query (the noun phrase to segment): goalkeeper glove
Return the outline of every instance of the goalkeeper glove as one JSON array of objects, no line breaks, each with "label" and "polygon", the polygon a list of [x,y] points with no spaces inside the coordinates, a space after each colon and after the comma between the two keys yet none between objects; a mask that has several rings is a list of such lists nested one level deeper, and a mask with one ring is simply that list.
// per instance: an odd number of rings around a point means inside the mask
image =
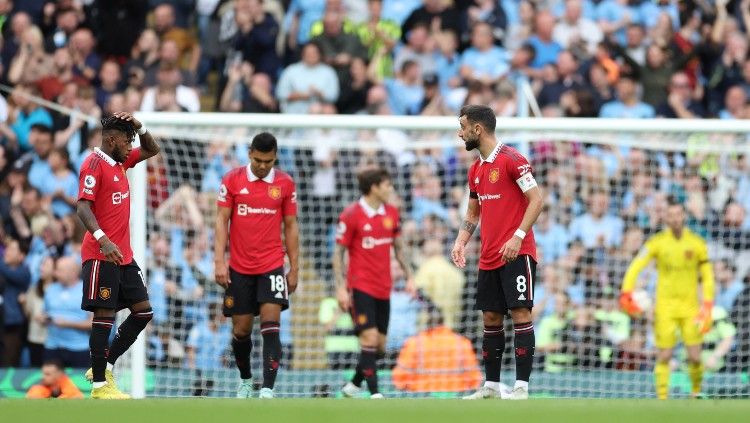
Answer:
[{"label": "goalkeeper glove", "polygon": [[713,301],[704,301],[702,306],[699,311],[695,319],[695,322],[698,326],[700,333],[704,335],[710,331],[712,326],[712,315]]},{"label": "goalkeeper glove", "polygon": [[632,316],[636,316],[640,315],[643,311],[634,300],[632,292],[622,292],[619,301],[621,309],[625,311],[628,315]]}]

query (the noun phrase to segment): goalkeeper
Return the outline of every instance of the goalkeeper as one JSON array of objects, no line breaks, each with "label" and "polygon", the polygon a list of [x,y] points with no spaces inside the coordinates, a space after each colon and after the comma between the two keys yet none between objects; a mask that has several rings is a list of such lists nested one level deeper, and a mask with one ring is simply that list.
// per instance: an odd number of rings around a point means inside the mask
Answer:
[{"label": "goalkeeper", "polygon": [[[649,263],[652,259],[656,260],[658,275],[654,313],[654,323],[655,341],[658,351],[657,360],[654,371],[656,391],[658,399],[666,399],[668,395],[670,369],[669,364],[677,339],[677,331],[679,330],[688,354],[688,371],[692,386],[692,397],[700,395],[703,372],[701,361],[702,336],[711,329],[711,314],[714,296],[714,278],[705,240],[685,227],[685,211],[683,205],[670,198],[666,219],[667,228],[652,236],[644,245],[641,251],[631,264],[624,277],[620,299],[620,305],[630,316],[637,316],[643,312],[633,298],[632,294],[638,275]],[[699,306],[698,283],[699,275],[702,282],[702,306]]]}]

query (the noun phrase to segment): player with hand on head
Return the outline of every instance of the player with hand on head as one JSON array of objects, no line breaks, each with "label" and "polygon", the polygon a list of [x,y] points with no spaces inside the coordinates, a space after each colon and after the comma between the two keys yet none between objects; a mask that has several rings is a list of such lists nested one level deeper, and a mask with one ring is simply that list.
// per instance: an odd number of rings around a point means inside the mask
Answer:
[{"label": "player with hand on head", "polygon": [[[130,242],[130,192],[126,171],[137,164],[158,154],[161,150],[152,136],[137,119],[127,112],[117,112],[102,120],[102,145],[83,161],[80,172],[77,214],[87,230],[83,242],[81,252],[83,266],[82,275],[84,288],[81,308],[94,313],[93,323],[90,338],[91,367],[85,376],[93,385],[91,397],[102,399],[121,399],[130,397],[117,389],[112,372],[115,362],[132,344],[153,316],[143,274],[133,258]],[[116,312],[124,308],[130,309],[130,315],[119,327],[113,342],[109,346],[109,337]],[[137,133],[140,139],[140,148],[131,147]]]},{"label": "player with hand on head", "polygon": [[[528,384],[533,362],[535,342],[531,313],[536,266],[536,248],[532,227],[542,210],[543,196],[532,174],[531,165],[517,150],[498,141],[495,136],[496,118],[491,108],[477,105],[467,105],[460,110],[458,136],[463,140],[468,151],[479,149],[480,156],[467,172],[470,195],[467,213],[451,252],[453,263],[461,269],[466,266],[465,247],[481,218],[481,248],[475,308],[483,312],[484,334],[482,349],[486,379],[483,387],[463,399],[476,399],[500,397],[512,399],[528,399]],[[516,366],[516,381],[511,393],[501,392],[500,368],[505,347],[504,316],[509,312],[513,322]]]},{"label": "player with hand on head", "polygon": [[[384,169],[370,168],[360,172],[357,176],[362,198],[350,205],[341,213],[337,229],[336,244],[332,262],[336,284],[336,295],[340,308],[351,313],[359,339],[361,351],[354,378],[341,389],[345,397],[359,396],[361,383],[365,380],[372,399],[384,398],[378,389],[377,368],[378,355],[384,353],[390,313],[390,295],[393,282],[390,267],[392,246],[396,258],[404,272],[407,282],[406,290],[412,295],[416,294],[411,265],[405,253],[403,243],[399,236],[399,211],[387,203],[393,192],[391,177]],[[348,252],[348,272],[344,271],[345,253]]]},{"label": "player with hand on head", "polygon": [[[241,379],[237,394],[237,398],[249,398],[252,390],[250,362],[252,328],[254,317],[259,315],[263,346],[263,383],[259,398],[274,398],[273,389],[281,358],[282,349],[279,336],[281,312],[289,307],[289,295],[296,290],[298,279],[299,236],[297,218],[296,189],[293,179],[287,174],[274,168],[277,158],[277,139],[271,134],[264,132],[255,136],[251,143],[249,153],[250,165],[230,170],[223,178],[218,197],[214,246],[215,281],[225,289],[223,314],[232,318],[233,351]],[[290,266],[288,273],[284,274],[284,260],[285,250],[282,244],[282,223],[286,252]],[[229,264],[224,260],[228,240],[229,244]]]},{"label": "player with hand on head", "polygon": [[[685,210],[683,205],[670,197],[665,220],[667,227],[647,240],[642,249],[630,265],[624,277],[621,290],[620,305],[630,316],[638,316],[643,312],[632,295],[639,274],[652,260],[656,260],[658,276],[654,309],[654,325],[655,343],[658,350],[654,373],[657,398],[667,400],[670,374],[669,363],[673,354],[673,349],[677,342],[676,334],[679,329],[688,357],[688,373],[691,380],[693,397],[700,395],[703,373],[701,354],[703,335],[711,330],[714,293],[714,278],[712,266],[709,260],[706,241],[685,226]],[[699,306],[698,284],[699,278],[702,283],[702,305]]]}]

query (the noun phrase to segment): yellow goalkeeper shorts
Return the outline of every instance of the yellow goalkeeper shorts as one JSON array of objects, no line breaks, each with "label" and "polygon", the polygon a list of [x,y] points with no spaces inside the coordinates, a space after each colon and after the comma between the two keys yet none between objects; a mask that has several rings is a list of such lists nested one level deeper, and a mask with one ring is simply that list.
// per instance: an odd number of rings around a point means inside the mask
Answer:
[{"label": "yellow goalkeeper shorts", "polygon": [[677,342],[677,331],[679,329],[683,343],[687,346],[698,345],[702,343],[702,336],[699,330],[698,326],[695,322],[695,317],[681,317],[677,318],[669,316],[659,316],[658,313],[655,317],[654,329],[655,335],[655,343],[657,348],[664,349],[669,349],[674,348]]}]

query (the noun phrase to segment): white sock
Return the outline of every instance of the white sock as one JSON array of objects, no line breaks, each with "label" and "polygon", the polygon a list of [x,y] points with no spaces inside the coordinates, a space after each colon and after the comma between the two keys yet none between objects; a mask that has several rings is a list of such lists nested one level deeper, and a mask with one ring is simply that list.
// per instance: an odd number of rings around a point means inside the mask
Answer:
[{"label": "white sock", "polygon": [[484,383],[484,387],[487,387],[496,391],[499,391],[500,389],[500,382],[486,381]]},{"label": "white sock", "polygon": [[93,382],[93,383],[92,387],[97,389],[102,387],[106,385],[106,381],[104,382]]},{"label": "white sock", "polygon": [[252,379],[251,378],[247,379],[242,379],[241,377],[241,381],[244,383],[250,383]]},{"label": "white sock", "polygon": [[114,365],[108,362],[107,361],[106,370],[113,371]]},{"label": "white sock", "polygon": [[514,388],[525,388],[527,391],[528,389],[528,381],[526,381],[516,380]]}]

